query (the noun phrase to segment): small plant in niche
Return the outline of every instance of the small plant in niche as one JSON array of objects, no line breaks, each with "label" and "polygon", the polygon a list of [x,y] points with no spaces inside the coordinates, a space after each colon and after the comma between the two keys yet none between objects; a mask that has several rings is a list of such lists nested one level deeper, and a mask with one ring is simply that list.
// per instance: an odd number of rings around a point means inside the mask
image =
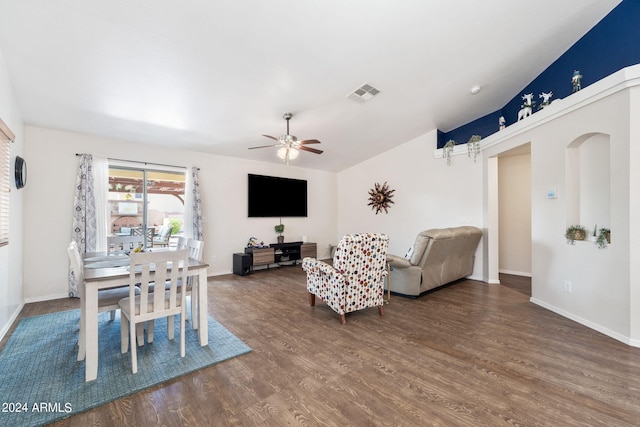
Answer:
[{"label": "small plant in niche", "polygon": [[285,226],[281,223],[274,227],[275,231],[275,232],[279,234],[277,238],[278,239],[278,243],[283,243],[284,241],[284,236],[282,236]]},{"label": "small plant in niche", "polygon": [[446,142],[446,143],[443,147],[443,157],[446,158],[447,164],[448,165],[450,165],[451,161],[451,155],[453,151],[456,144],[456,140],[450,140]]},{"label": "small plant in niche", "polygon": [[473,157],[475,163],[476,159],[480,151],[480,144],[481,136],[479,135],[473,135],[469,140],[467,143],[468,153],[468,155],[469,159],[473,153]]},{"label": "small plant in niche", "polygon": [[572,225],[567,228],[565,234],[566,239],[568,244],[572,244],[573,245],[576,240],[584,240],[586,236],[586,232],[585,228],[580,225]]},{"label": "small plant in niche", "polygon": [[606,247],[610,242],[610,229],[604,228],[600,228],[599,232],[597,234],[596,239],[596,243],[597,247],[601,249]]}]

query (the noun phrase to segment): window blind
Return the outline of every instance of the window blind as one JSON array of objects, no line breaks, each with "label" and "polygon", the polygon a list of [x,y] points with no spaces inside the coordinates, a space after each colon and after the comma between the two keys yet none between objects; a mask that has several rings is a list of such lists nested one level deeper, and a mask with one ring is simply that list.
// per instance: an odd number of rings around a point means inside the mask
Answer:
[{"label": "window blind", "polygon": [[0,118],[0,247],[9,244],[9,213],[10,191],[10,144],[15,136]]}]

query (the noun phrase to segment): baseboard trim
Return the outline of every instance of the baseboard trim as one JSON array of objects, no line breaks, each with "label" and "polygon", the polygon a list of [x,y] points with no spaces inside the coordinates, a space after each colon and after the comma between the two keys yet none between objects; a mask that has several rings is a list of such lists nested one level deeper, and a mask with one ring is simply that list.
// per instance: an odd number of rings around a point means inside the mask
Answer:
[{"label": "baseboard trim", "polygon": [[530,302],[535,304],[585,326],[612,338],[633,347],[640,347],[640,340],[634,339],[611,330],[603,326],[561,309],[538,299],[531,297]]},{"label": "baseboard trim", "polygon": [[43,296],[41,296],[33,298],[25,298],[24,304],[25,303],[30,303],[46,301],[54,300],[59,299],[70,298],[69,294],[67,293],[63,293],[65,294],[55,294]]},{"label": "baseboard trim", "polygon": [[499,273],[514,275],[519,276],[528,277],[532,277],[532,273],[528,272],[524,272],[508,270],[498,269]]},{"label": "baseboard trim", "polygon": [[3,340],[6,334],[17,318],[24,306],[24,303],[21,303],[16,309],[12,315],[7,322],[0,331],[0,341]]}]

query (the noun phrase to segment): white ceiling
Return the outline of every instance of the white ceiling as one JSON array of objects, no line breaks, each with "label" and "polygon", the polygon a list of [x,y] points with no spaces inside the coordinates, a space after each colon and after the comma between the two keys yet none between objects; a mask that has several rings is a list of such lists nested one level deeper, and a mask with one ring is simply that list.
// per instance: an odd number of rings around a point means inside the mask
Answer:
[{"label": "white ceiling", "polygon": [[[621,0],[430,0],[226,0],[88,0],[0,0],[0,50],[5,60],[21,113],[27,124],[264,161],[279,162],[274,149],[247,150],[253,146],[270,144],[261,134],[277,136],[285,133],[284,112],[292,112],[291,133],[301,139],[320,139],[324,155],[302,152],[292,165],[337,172],[436,128],[448,131],[502,107],[613,8]],[[375,99],[361,105],[345,97],[366,82],[382,91]],[[477,95],[470,95],[472,85],[483,88]]]}]

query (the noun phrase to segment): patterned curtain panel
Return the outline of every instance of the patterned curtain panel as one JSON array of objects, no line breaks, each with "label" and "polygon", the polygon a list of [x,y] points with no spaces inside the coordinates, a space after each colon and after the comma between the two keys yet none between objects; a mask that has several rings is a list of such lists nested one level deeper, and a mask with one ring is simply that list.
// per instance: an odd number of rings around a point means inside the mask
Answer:
[{"label": "patterned curtain panel", "polygon": [[201,202],[199,188],[199,182],[198,173],[199,169],[196,167],[192,167],[191,176],[192,205],[191,207],[192,211],[193,231],[193,238],[197,240],[203,240],[202,216],[201,207]]},{"label": "patterned curtain panel", "polygon": [[[78,169],[74,193],[73,219],[72,232],[72,239],[77,243],[80,253],[91,252],[96,251],[96,205],[94,191],[94,183],[92,171],[92,156],[89,154],[82,154],[79,159]],[[70,268],[69,277],[69,295],[72,297],[79,297],[78,285],[75,277]]]}]

